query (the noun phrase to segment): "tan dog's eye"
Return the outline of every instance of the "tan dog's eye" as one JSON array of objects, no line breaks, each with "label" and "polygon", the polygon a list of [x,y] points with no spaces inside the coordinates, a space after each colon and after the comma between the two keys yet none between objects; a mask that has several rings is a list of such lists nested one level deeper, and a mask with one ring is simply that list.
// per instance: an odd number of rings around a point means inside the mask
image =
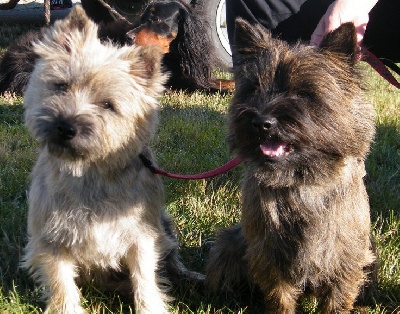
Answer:
[{"label": "tan dog's eye", "polygon": [[101,103],[101,105],[104,109],[109,110],[113,110],[114,112],[114,107],[112,103],[109,101],[105,101]]},{"label": "tan dog's eye", "polygon": [[68,84],[61,82],[63,83],[56,83],[54,84],[54,88],[56,91],[63,92],[67,91],[69,86],[68,85]]}]

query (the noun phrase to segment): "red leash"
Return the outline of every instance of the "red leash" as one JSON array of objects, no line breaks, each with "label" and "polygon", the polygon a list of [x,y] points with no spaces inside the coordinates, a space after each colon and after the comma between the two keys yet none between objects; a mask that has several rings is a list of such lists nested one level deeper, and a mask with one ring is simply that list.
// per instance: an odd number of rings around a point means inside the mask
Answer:
[{"label": "red leash", "polygon": [[211,178],[228,171],[240,164],[243,160],[239,157],[236,157],[225,164],[215,169],[205,172],[197,174],[190,175],[174,174],[155,167],[149,159],[144,156],[145,155],[140,154],[139,156],[145,166],[150,169],[151,173],[162,175],[171,178],[186,180],[194,180]]},{"label": "red leash", "polygon": [[366,49],[362,49],[362,61],[369,63],[371,67],[375,70],[386,80],[391,84],[397,88],[400,89],[400,84],[392,74],[381,60],[372,53]]}]

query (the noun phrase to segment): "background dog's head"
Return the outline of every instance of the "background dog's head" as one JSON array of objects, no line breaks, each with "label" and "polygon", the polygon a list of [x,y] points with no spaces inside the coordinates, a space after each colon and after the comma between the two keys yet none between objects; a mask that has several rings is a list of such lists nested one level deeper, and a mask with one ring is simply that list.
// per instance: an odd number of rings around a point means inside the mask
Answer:
[{"label": "background dog's head", "polygon": [[173,75],[169,78],[168,85],[174,88],[194,90],[195,89],[209,89],[215,87],[215,82],[211,79],[213,69],[217,63],[215,56],[215,52],[209,34],[210,27],[204,14],[201,8],[197,9],[194,1],[189,4],[181,0],[152,1],[145,9],[141,17],[140,25],[127,33],[128,42],[143,46],[154,45],[160,46],[165,54],[163,60],[163,62]]},{"label": "background dog's head", "polygon": [[35,44],[35,51],[39,57],[29,81],[24,101],[26,124],[32,135],[39,140],[43,148],[67,164],[101,162],[113,156],[113,164],[122,166],[135,154],[139,154],[144,146],[152,138],[157,122],[158,97],[162,92],[166,77],[161,71],[161,52],[155,47],[120,47],[108,42],[102,43],[97,36],[97,26],[88,19],[81,7],[75,7],[66,19],[58,21],[48,29],[41,40]]},{"label": "background dog's head", "polygon": [[189,14],[189,8],[178,1],[164,1],[160,2],[153,2],[148,5],[141,16],[140,25],[136,28],[128,32],[127,35],[132,44],[143,46],[155,45],[160,47],[164,53],[168,53],[170,50],[170,44],[178,35],[179,29],[183,34],[184,32],[183,26]]},{"label": "background dog's head", "polygon": [[230,130],[229,142],[232,149],[247,161],[251,161],[258,169],[265,179],[280,185],[288,185],[300,182],[311,182],[315,180],[328,178],[336,172],[336,168],[342,166],[347,156],[354,156],[363,159],[368,151],[374,132],[372,106],[361,100],[360,76],[356,66],[356,56],[357,50],[355,30],[353,24],[345,24],[336,30],[326,35],[319,48],[300,44],[291,46],[284,42],[273,38],[260,26],[253,26],[242,20],[237,20],[236,25],[233,57],[236,91],[229,110]]}]

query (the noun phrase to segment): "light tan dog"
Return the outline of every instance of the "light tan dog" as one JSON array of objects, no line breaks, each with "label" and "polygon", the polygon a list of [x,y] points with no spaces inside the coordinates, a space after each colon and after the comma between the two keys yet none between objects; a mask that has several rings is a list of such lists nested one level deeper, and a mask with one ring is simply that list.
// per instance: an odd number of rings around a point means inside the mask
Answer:
[{"label": "light tan dog", "polygon": [[198,275],[186,270],[180,261],[177,252],[177,242],[171,230],[170,220],[164,210],[164,194],[162,181],[144,166],[138,155],[153,159],[152,153],[148,145],[155,132],[158,120],[158,98],[162,92],[166,76],[161,71],[161,51],[147,47],[118,47],[108,43],[101,43],[97,36],[97,26],[89,20],[81,8],[77,6],[65,20],[56,22],[45,34],[43,39],[34,46],[39,57],[25,94],[25,114],[26,124],[32,136],[38,140],[41,146],[39,157],[32,173],[32,181],[29,195],[28,242],[23,264],[48,291],[47,312],[82,313],[78,284],[84,279],[93,281],[104,287],[109,273],[116,271],[127,270],[132,284],[136,311],[140,313],[167,313],[167,296],[160,285],[159,269],[161,265],[173,275]]}]

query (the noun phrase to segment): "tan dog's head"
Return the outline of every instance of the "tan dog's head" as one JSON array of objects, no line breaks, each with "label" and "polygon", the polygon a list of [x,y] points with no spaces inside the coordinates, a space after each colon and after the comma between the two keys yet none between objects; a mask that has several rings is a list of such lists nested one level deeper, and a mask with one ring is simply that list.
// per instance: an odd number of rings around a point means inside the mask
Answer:
[{"label": "tan dog's head", "polygon": [[98,27],[90,21],[81,7],[75,7],[65,19],[56,22],[45,34],[43,39],[35,44],[35,51],[39,56],[24,96],[25,117],[27,126],[32,136],[39,140],[43,148],[56,158],[69,170],[79,175],[87,166],[94,163],[102,166],[111,164],[107,160],[113,159],[113,167],[123,166],[130,159],[141,152],[142,148],[151,140],[157,125],[158,97],[163,93],[166,76],[161,70],[161,51],[155,47],[117,46],[110,43],[102,43],[97,36]]}]

